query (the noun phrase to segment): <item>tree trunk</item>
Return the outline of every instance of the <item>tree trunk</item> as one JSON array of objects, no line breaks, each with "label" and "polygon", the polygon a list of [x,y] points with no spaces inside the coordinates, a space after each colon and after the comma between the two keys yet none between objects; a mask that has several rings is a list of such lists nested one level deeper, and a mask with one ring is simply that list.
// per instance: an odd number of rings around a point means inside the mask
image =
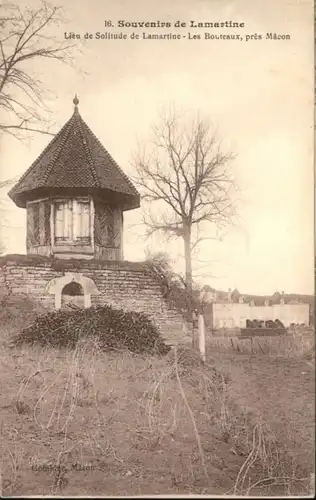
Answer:
[{"label": "tree trunk", "polygon": [[191,227],[187,225],[184,225],[184,237],[183,235],[184,242],[185,264],[185,276],[187,296],[187,307],[189,320],[192,324],[192,343],[193,347],[198,347],[198,342],[197,333],[193,323],[193,297],[192,293],[193,289],[192,270],[191,244]]}]

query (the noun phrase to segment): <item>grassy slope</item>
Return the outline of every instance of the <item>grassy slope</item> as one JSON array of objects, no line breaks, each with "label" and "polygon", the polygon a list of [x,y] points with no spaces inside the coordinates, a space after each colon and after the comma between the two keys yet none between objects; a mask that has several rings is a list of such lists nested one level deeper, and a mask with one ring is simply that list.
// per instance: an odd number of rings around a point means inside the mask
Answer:
[{"label": "grassy slope", "polygon": [[[309,475],[313,470],[313,388],[313,366],[301,360],[275,359],[267,356],[221,353],[208,355],[209,366],[202,369],[192,353],[188,353],[185,363],[180,350],[176,365],[173,353],[162,359],[137,356],[125,352],[108,354],[99,352],[95,345],[82,344],[75,352],[25,347],[12,349],[5,340],[0,347],[0,364],[2,388],[0,399],[1,459],[4,495],[58,494],[69,495],[121,495],[199,493],[221,494],[226,493],[246,493],[250,486],[268,477],[288,478],[273,480],[270,493],[308,493]],[[264,481],[250,493],[267,494]],[[92,470],[72,470],[76,463],[86,466],[91,465]],[[7,339],[13,333],[11,324]],[[229,374],[229,379],[224,378],[225,371]],[[18,327],[17,317],[13,329]]]},{"label": "grassy slope", "polygon": [[226,353],[225,356],[221,355],[220,362],[221,367],[229,372],[231,376],[231,389],[239,403],[254,415],[255,420],[261,419],[269,424],[276,439],[284,444],[292,457],[303,469],[310,467],[314,460],[314,446],[315,438],[314,434],[315,420],[315,369],[312,362],[301,359],[282,358],[265,355],[231,354]]}]

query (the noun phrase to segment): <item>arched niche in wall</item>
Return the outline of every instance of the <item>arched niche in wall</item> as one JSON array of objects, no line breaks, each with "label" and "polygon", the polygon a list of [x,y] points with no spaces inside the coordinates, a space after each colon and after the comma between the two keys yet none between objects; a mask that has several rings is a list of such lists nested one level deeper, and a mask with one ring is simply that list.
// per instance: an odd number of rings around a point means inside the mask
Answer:
[{"label": "arched niche in wall", "polygon": [[71,282],[66,284],[63,288],[61,292],[61,308],[65,308],[72,305],[83,308],[85,307],[84,294],[83,286],[75,281],[71,281]]},{"label": "arched niche in wall", "polygon": [[91,306],[91,294],[95,295],[100,293],[92,279],[86,277],[79,273],[66,272],[64,276],[52,280],[46,285],[45,292],[46,293],[55,295],[55,308],[59,309],[68,303],[73,303],[82,307],[87,308]]}]

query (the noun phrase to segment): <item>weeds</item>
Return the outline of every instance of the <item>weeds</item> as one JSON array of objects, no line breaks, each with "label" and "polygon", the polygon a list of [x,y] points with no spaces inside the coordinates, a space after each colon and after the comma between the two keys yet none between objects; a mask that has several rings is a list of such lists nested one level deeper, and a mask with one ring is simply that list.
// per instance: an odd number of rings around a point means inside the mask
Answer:
[{"label": "weeds", "polygon": [[300,358],[305,356],[308,359],[315,359],[315,342],[313,332],[308,330],[308,335],[298,334],[290,334],[282,336],[266,337],[256,337],[245,339],[241,339],[237,336],[233,337],[225,336],[226,337],[209,336],[207,339],[207,345],[209,352],[232,352],[248,354],[260,354],[270,356],[280,356],[290,358]]},{"label": "weeds", "polygon": [[[8,398],[14,403],[15,413],[3,402],[6,414],[1,431],[2,444],[1,453],[4,493],[21,494],[45,494],[49,487],[52,494],[78,494],[95,492],[93,484],[100,484],[98,493],[120,494],[123,490],[138,494],[163,493],[231,493],[239,495],[306,492],[310,484],[309,471],[297,469],[295,457],[290,458],[281,443],[260,415],[250,415],[249,409],[233,396],[232,378],[210,360],[204,365],[192,349],[180,346],[162,358],[123,351],[103,353],[97,339],[81,339],[73,350],[56,350],[48,348],[21,347],[9,352],[20,356],[15,358],[16,370],[14,379],[9,364],[2,375]],[[81,465],[91,464],[94,471],[77,473],[72,466],[77,463]],[[50,472],[34,472],[28,464],[50,465]],[[32,489],[25,490],[32,483]]]}]

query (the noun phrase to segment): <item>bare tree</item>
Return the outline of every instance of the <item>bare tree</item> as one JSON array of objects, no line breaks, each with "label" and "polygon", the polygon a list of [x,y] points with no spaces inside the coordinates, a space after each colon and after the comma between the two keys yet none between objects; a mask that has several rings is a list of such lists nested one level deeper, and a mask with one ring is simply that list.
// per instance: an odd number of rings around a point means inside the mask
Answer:
[{"label": "bare tree", "polygon": [[60,40],[53,35],[52,28],[62,22],[61,8],[53,6],[43,1],[38,9],[22,9],[17,5],[8,2],[0,7],[0,131],[8,133],[20,139],[27,132],[37,132],[52,135],[47,128],[43,119],[43,110],[47,111],[43,98],[43,84],[38,76],[38,71],[34,72],[35,67],[39,68],[45,59],[64,63],[70,61],[70,50],[72,46]]},{"label": "bare tree", "polygon": [[[154,129],[153,151],[148,155],[143,151],[139,150],[135,157],[134,164],[137,174],[135,181],[140,189],[143,199],[150,202],[150,208],[144,213],[143,220],[147,227],[147,236],[160,232],[168,238],[178,237],[183,238],[185,262],[185,279],[188,297],[192,297],[192,253],[199,243],[208,238],[205,234],[205,223],[212,224],[217,228],[222,228],[231,223],[236,212],[236,199],[234,195],[236,188],[236,184],[231,168],[234,154],[222,152],[220,142],[207,123],[197,118],[188,129],[178,116],[174,114],[162,118],[162,123]],[[188,299],[188,306],[189,312],[192,318],[192,300]],[[193,345],[196,345],[196,339],[193,334]]]}]

